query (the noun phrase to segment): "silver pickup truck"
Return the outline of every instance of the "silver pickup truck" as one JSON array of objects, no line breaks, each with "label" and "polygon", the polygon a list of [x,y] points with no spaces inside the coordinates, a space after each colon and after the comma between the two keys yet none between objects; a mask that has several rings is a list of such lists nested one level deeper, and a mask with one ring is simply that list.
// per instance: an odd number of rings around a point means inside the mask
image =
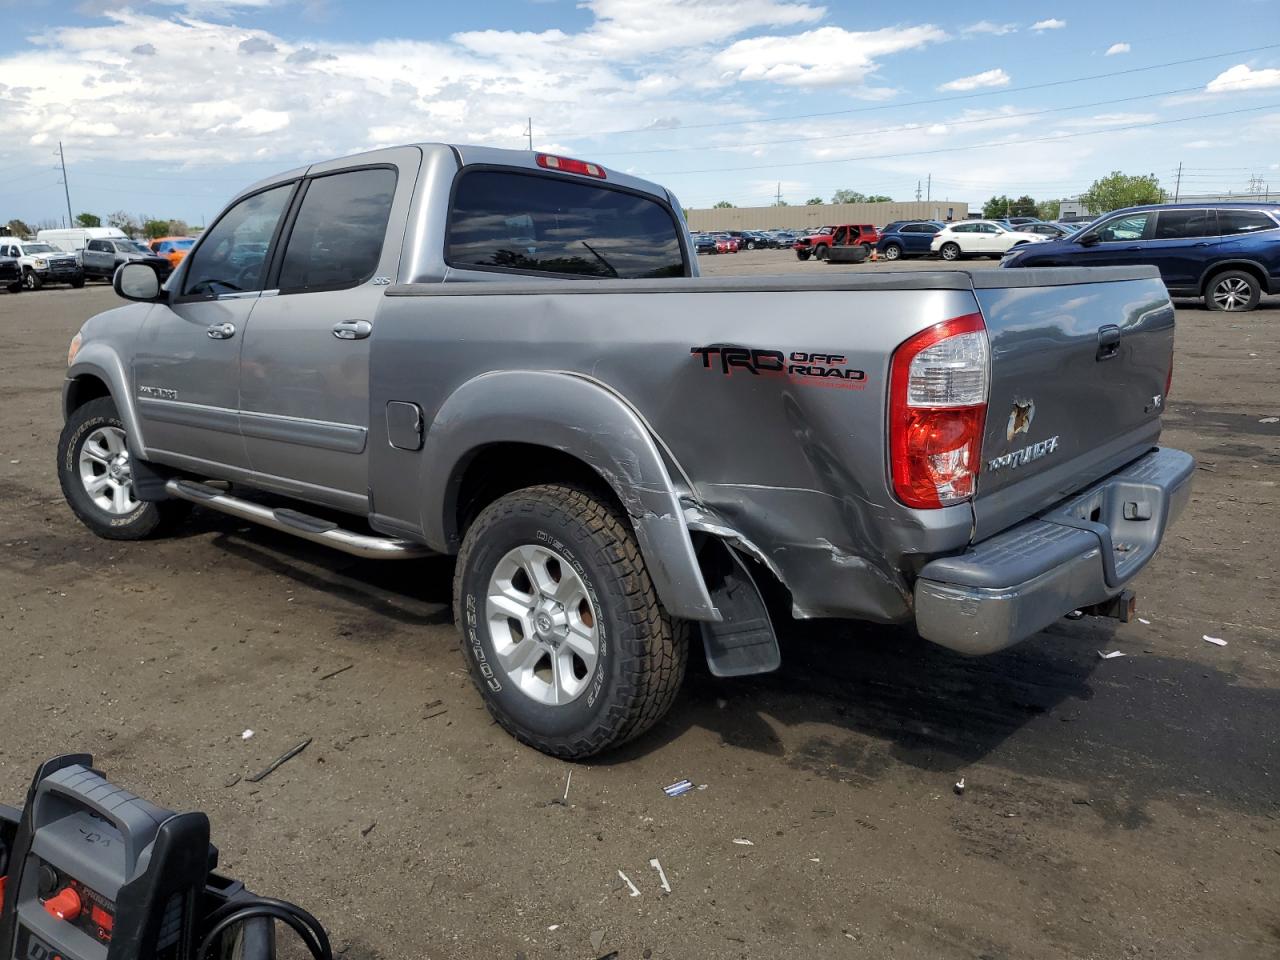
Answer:
[{"label": "silver pickup truck", "polygon": [[89,319],[70,346],[57,470],[70,508],[97,535],[125,540],[152,536],[191,502],[367,558],[455,554],[454,613],[474,679],[493,716],[518,739],[559,757],[587,757],[643,733],[672,705],[696,635],[715,675],[762,673],[780,665],[777,631],[792,616],[912,624],[924,638],[968,655],[998,651],[1074,611],[1126,619],[1134,603],[1128,587],[1189,497],[1193,458],[1157,445],[1173,359],[1174,311],[1155,269],[886,272],[701,280],[677,199],[663,188],[584,161],[533,153],[423,143],[312,165],[264,180],[235,197],[164,286],[146,263],[126,263],[114,276],[116,292],[133,303]]}]

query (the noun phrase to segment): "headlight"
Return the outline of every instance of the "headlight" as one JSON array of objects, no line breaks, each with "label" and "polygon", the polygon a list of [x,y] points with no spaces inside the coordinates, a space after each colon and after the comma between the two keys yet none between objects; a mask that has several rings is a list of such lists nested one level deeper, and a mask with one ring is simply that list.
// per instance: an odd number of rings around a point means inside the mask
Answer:
[{"label": "headlight", "polygon": [[47,264],[46,260],[41,258],[37,258],[33,260],[33,265],[35,268],[42,269],[46,268]]},{"label": "headlight", "polygon": [[79,331],[71,340],[68,350],[67,361],[68,368],[72,365],[81,346],[82,340],[82,334]]}]

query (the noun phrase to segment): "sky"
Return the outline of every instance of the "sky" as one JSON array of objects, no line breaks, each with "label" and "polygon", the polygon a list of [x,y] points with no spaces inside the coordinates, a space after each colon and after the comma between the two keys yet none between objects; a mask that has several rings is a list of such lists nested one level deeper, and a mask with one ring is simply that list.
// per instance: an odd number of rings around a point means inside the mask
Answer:
[{"label": "sky", "polygon": [[63,143],[73,212],[128,213],[204,224],[239,188],[280,169],[391,144],[430,140],[525,148],[530,116],[534,148],[581,158],[657,181],[673,190],[686,207],[768,205],[778,196],[793,205],[843,188],[913,200],[917,192],[977,206],[991,194],[1070,197],[1113,170],[1156,175],[1171,192],[1182,163],[1181,192],[1246,191],[1254,178],[1280,191],[1280,0],[1218,0],[1210,6],[1188,0],[875,4],[842,0],[450,0],[0,0],[7,28],[0,36],[0,218],[53,222],[67,215],[57,147]]}]

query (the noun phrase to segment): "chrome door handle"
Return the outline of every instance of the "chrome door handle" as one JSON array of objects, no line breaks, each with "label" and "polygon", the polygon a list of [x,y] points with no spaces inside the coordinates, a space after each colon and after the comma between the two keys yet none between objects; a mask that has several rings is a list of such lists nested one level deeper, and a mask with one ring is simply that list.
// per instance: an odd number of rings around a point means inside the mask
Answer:
[{"label": "chrome door handle", "polygon": [[223,340],[228,339],[234,336],[236,330],[235,325],[229,322],[223,322],[210,325],[207,329],[207,334],[209,338]]},{"label": "chrome door handle", "polygon": [[333,336],[341,340],[356,340],[368,338],[372,331],[372,324],[365,320],[347,320],[336,323],[332,328]]}]

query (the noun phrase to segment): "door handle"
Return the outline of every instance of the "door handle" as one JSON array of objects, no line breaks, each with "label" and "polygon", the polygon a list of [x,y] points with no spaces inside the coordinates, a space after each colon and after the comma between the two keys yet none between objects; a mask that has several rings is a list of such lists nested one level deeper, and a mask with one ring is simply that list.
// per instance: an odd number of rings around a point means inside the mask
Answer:
[{"label": "door handle", "polygon": [[347,320],[336,323],[332,328],[333,336],[341,340],[356,340],[368,338],[372,331],[372,324],[365,320]]},{"label": "door handle", "polygon": [[1119,327],[1114,325],[1105,325],[1098,330],[1098,345],[1096,353],[1096,361],[1102,361],[1118,356],[1121,340],[1121,331]]},{"label": "door handle", "polygon": [[207,336],[212,339],[224,340],[233,337],[236,330],[235,325],[229,322],[222,322],[210,325],[207,329]]},{"label": "door handle", "polygon": [[1124,249],[1127,251],[1139,251],[1143,249],[1140,245],[1132,245]]}]

